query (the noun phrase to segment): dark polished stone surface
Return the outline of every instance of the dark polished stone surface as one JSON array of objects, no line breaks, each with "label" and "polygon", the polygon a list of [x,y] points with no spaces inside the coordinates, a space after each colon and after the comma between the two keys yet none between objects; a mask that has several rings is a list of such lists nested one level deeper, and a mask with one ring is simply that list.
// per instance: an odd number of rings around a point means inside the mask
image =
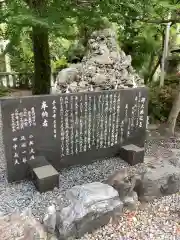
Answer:
[{"label": "dark polished stone surface", "polygon": [[57,170],[76,164],[85,164],[89,163],[95,159],[100,159],[113,156],[117,154],[122,146],[132,144],[142,147],[144,146],[148,105],[148,88],[135,88],[133,89],[124,89],[111,91],[93,92],[70,94],[33,96],[17,98],[2,98],[1,103],[3,122],[3,134],[7,164],[8,180],[9,182],[22,180],[27,177],[28,171],[28,166],[27,162],[34,160],[37,155],[44,156],[48,162],[54,166]]}]

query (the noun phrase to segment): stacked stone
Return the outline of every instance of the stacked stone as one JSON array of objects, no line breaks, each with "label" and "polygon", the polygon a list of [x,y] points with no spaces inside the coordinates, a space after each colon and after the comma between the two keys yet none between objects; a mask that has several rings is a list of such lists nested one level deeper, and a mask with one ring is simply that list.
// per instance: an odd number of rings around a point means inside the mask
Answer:
[{"label": "stacked stone", "polygon": [[68,68],[61,71],[58,75],[56,81],[56,85],[57,89],[61,92],[72,92],[93,91],[97,91],[132,87],[143,86],[143,79],[140,78],[131,65],[131,56],[127,56],[121,49],[120,51],[117,41],[115,32],[111,29],[103,29],[105,30],[96,31],[92,33],[91,37],[88,42],[88,50],[81,63],[73,65]]}]

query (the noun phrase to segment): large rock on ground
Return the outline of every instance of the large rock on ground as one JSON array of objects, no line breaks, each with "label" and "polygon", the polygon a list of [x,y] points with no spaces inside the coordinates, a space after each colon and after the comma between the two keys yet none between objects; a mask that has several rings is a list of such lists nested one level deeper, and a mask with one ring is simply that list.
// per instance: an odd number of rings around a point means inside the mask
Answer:
[{"label": "large rock on ground", "polygon": [[42,225],[30,215],[23,215],[25,214],[20,215],[19,213],[13,213],[12,215],[0,217],[0,239],[3,240],[14,240],[12,239],[21,240],[33,240],[38,239],[49,240],[53,240],[58,239],[54,236],[51,236],[47,233]]},{"label": "large rock on ground", "polygon": [[142,183],[139,189],[138,188],[139,199],[143,201],[149,201],[155,199],[153,198],[158,198],[164,196],[176,193],[180,191],[180,168],[178,167],[172,166],[174,165],[170,163],[172,162],[165,161],[163,162],[154,164],[152,168],[149,168],[144,177],[142,180]]},{"label": "large rock on ground", "polygon": [[119,200],[118,192],[109,185],[98,182],[94,182],[80,186],[76,186],[71,189],[67,192],[67,197],[70,201],[70,205],[62,209],[57,215],[57,226],[59,231],[60,239],[66,239],[71,236],[77,237],[81,237],[83,235],[87,232],[91,232],[96,229],[108,223],[110,219],[122,213],[123,203]]},{"label": "large rock on ground", "polygon": [[124,170],[116,171],[113,175],[109,177],[106,183],[114,187],[118,191],[119,195],[123,202],[127,201],[128,198],[132,195],[134,191],[136,192],[140,201],[146,202],[151,201],[156,198],[176,193],[180,191],[180,164],[178,164],[179,160],[177,159],[165,159],[167,160],[156,162],[151,162],[151,164],[143,165],[142,163],[143,169],[144,167],[144,172],[138,173],[138,172],[133,174],[133,176],[131,172],[126,171],[126,174],[124,174]]}]

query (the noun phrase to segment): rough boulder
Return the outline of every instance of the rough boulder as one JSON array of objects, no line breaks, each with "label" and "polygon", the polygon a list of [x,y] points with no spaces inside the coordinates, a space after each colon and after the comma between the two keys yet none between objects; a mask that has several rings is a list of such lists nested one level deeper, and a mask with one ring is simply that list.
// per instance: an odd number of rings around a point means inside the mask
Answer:
[{"label": "rough boulder", "polygon": [[112,29],[105,29],[93,32],[88,42],[88,49],[87,53],[82,60],[81,64],[75,64],[66,69],[63,69],[58,75],[56,81],[56,87],[57,93],[70,92],[97,91],[124,88],[142,86],[144,81],[137,75],[135,71],[131,65],[131,56],[127,55],[119,48],[115,31]]}]

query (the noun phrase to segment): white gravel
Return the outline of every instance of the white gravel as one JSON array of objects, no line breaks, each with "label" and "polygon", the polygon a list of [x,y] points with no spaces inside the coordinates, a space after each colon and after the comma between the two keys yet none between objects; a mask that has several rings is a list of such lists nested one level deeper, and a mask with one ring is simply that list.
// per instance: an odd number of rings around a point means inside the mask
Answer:
[{"label": "white gravel", "polygon": [[150,240],[148,239],[157,240],[180,240],[180,195],[178,194],[173,195],[169,196],[158,199],[150,203],[145,206],[139,206],[138,211],[130,212],[126,211],[122,217],[119,220],[117,224],[113,223],[110,223],[104,227],[99,229],[92,234],[86,234],[81,240],[138,240]]},{"label": "white gravel", "polygon": [[[0,203],[0,214],[8,214],[17,210],[22,211],[27,207],[32,209],[34,216],[41,220],[44,215],[46,207],[53,203],[55,203],[58,197],[61,197],[64,204],[68,204],[65,197],[66,190],[72,187],[72,186],[95,181],[103,181],[116,170],[124,167],[128,167],[128,164],[118,158],[113,158],[95,162],[86,166],[75,166],[68,169],[65,169],[60,172],[60,185],[59,189],[41,194],[37,192],[35,188],[31,182],[24,181],[18,184],[9,184],[6,179],[5,160],[2,141],[2,124],[0,120]],[[81,240],[101,240],[99,239],[108,240],[128,240],[132,239],[141,240],[149,239],[158,240],[176,240],[180,239],[180,227],[178,227],[180,223],[180,194],[174,194],[148,204],[144,209],[138,209],[133,215],[127,212],[119,220],[118,224],[111,223],[104,227],[89,235],[85,235]],[[150,141],[146,150],[147,155],[164,158],[171,156],[171,148],[176,149],[180,148],[180,143],[171,139],[169,142],[163,141],[157,143],[157,141]],[[135,168],[141,171],[143,169],[136,166]]]},{"label": "white gravel", "polygon": [[[34,186],[31,182],[25,181],[18,183],[13,183],[11,184],[7,183],[6,174],[6,170],[5,157],[3,148],[2,135],[2,124],[0,119],[0,202],[0,210],[1,214],[7,214],[12,213],[16,211],[22,211],[28,207],[32,208],[32,212],[34,216],[42,220],[47,207],[52,203],[56,203],[57,198],[60,197],[65,206],[67,202],[65,195],[66,190],[76,185],[80,185],[84,183],[89,183],[95,181],[102,181],[107,179],[109,175],[113,173],[116,170],[129,165],[118,158],[114,158],[106,160],[99,161],[89,165],[85,166],[76,166],[65,169],[60,172],[60,178],[59,176],[60,185],[59,189],[40,194],[41,193],[37,192]],[[0,114],[0,118],[1,120],[1,112]]]}]

